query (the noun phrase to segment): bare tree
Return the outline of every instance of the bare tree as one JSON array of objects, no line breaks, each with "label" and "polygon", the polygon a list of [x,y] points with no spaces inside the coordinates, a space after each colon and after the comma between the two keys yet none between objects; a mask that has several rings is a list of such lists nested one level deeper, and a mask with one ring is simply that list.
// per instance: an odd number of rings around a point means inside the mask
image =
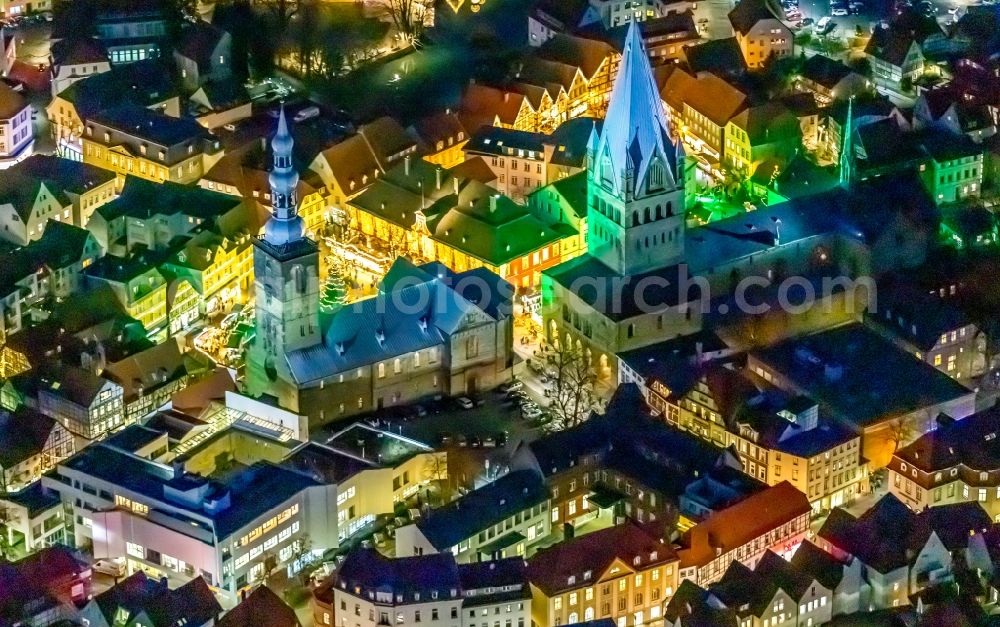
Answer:
[{"label": "bare tree", "polygon": [[432,481],[437,484],[442,502],[447,503],[450,499],[450,484],[447,461],[447,453],[434,453],[429,456],[425,465],[424,472],[425,477],[428,481]]},{"label": "bare tree", "polygon": [[412,44],[416,45],[418,40],[421,36],[428,21],[432,19],[434,5],[433,0],[378,0],[382,11],[392,22],[398,33],[406,37]]},{"label": "bare tree", "polygon": [[546,392],[550,399],[549,409],[560,428],[571,428],[586,420],[594,409],[597,398],[595,391],[597,376],[592,364],[582,349],[574,346],[569,342],[561,342],[547,350],[546,358],[551,375]]},{"label": "bare tree", "polygon": [[16,515],[5,505],[0,504],[0,558],[10,560],[11,558],[10,531],[9,526],[13,523],[17,521]]},{"label": "bare tree", "polygon": [[913,424],[904,417],[896,417],[886,423],[886,441],[891,447],[891,455],[896,453],[899,449],[906,445],[916,434]]},{"label": "bare tree", "polygon": [[300,4],[299,0],[255,0],[256,5],[267,7],[276,19],[280,32],[284,32],[299,9]]}]

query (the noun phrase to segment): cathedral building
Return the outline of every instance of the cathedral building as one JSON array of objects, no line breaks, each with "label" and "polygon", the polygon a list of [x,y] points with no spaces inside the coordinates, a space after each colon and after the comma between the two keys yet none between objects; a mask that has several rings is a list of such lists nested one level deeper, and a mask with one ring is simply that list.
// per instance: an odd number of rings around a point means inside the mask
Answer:
[{"label": "cathedral building", "polygon": [[261,237],[255,240],[254,263],[256,286],[256,337],[247,357],[246,384],[248,394],[274,396],[280,406],[308,417],[315,425],[436,395],[461,395],[491,388],[510,378],[513,358],[511,310],[514,287],[484,267],[457,274],[437,262],[418,267],[403,258],[396,261],[383,281],[378,295],[319,314],[318,244],[307,237],[294,194],[298,177],[292,166],[292,140],[283,111],[272,144],[275,161],[270,175],[272,212]]},{"label": "cathedral building", "polygon": [[847,180],[834,190],[759,209],[696,228],[685,228],[684,185],[685,152],[671,135],[638,26],[630,25],[602,132],[592,136],[588,146],[587,207],[574,210],[588,216],[587,253],[542,272],[542,308],[547,342],[579,350],[607,384],[615,386],[617,353],[701,330],[707,324],[718,324],[717,316],[738,311],[732,300],[744,278],[753,277],[765,293],[790,277],[811,284],[825,277],[851,278],[921,263],[937,228],[938,215],[916,180],[880,179],[853,185]]}]

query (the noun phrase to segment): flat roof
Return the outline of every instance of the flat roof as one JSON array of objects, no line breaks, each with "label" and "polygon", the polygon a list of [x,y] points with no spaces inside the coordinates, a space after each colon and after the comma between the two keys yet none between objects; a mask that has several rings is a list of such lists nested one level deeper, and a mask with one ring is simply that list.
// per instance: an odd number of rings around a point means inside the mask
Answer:
[{"label": "flat roof", "polygon": [[882,418],[898,415],[972,395],[972,391],[930,365],[914,357],[858,322],[783,342],[751,353],[753,357],[793,383],[798,388],[827,407],[839,418],[860,427],[878,423]]}]

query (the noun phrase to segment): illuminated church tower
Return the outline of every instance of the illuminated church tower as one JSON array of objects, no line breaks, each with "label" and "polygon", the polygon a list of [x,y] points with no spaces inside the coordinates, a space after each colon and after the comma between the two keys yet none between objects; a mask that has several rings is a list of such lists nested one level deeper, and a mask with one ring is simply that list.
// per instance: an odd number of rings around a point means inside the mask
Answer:
[{"label": "illuminated church tower", "polygon": [[621,275],[636,274],[667,266],[681,261],[684,251],[684,227],[683,152],[671,141],[662,104],[638,27],[634,20],[630,25],[600,138],[589,143],[588,220],[588,253]]},{"label": "illuminated church tower", "polygon": [[277,397],[283,406],[296,410],[295,389],[285,359],[287,353],[321,343],[318,315],[319,289],[317,243],[304,236],[304,223],[298,212],[296,193],[299,178],[292,161],[293,140],[282,108],[279,118],[277,131],[272,141],[273,167],[269,177],[271,191],[272,213],[264,228],[264,236],[254,240],[255,303],[256,335],[247,360],[247,391],[253,395],[268,393]]}]

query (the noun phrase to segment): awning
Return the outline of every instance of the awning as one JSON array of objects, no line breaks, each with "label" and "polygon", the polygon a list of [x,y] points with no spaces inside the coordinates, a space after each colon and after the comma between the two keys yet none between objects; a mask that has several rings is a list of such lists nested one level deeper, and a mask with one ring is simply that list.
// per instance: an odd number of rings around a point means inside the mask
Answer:
[{"label": "awning", "polygon": [[478,552],[485,554],[491,555],[525,540],[525,536],[519,532],[515,531],[505,535],[484,546],[479,548]]},{"label": "awning", "polygon": [[607,509],[626,499],[625,495],[617,491],[599,487],[594,489],[592,494],[588,498],[588,502],[600,509]]}]

